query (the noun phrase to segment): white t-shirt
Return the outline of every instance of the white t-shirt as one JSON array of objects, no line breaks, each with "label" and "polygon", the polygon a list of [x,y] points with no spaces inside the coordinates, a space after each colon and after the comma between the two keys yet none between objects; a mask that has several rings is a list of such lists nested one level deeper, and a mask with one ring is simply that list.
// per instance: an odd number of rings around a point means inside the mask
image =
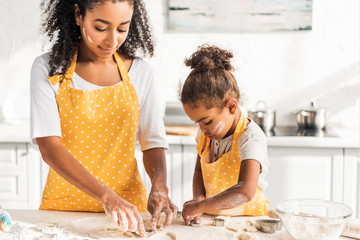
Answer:
[{"label": "white t-shirt", "polygon": [[[160,108],[160,102],[157,90],[153,76],[153,71],[149,64],[140,58],[134,58],[133,62],[128,74],[137,94],[139,100],[140,110],[139,124],[136,139],[140,144],[142,151],[154,148],[168,148],[165,129],[162,117],[162,112]],[[60,84],[52,85],[48,80],[49,65],[48,62],[50,54],[46,53],[35,59],[31,71],[30,88],[31,98],[30,135],[32,144],[37,144],[36,137],[57,136],[61,137],[61,129],[60,120],[56,98]],[[73,88],[81,90],[92,90],[104,88],[104,86],[95,85],[83,79],[74,72],[72,82]]]},{"label": "white t-shirt", "polygon": [[[259,176],[258,185],[263,191],[268,185],[265,179],[265,177],[268,171],[269,165],[267,153],[267,144],[266,137],[264,133],[261,129],[255,122],[250,119],[247,119],[250,121],[242,134],[238,140],[238,149],[241,161],[252,159],[256,160],[260,163],[261,167],[261,172]],[[220,140],[212,140],[210,148],[210,162],[213,162],[220,158],[221,156],[231,150],[232,144],[233,134],[227,137]],[[196,141],[197,143],[201,132],[200,128],[196,137]]]}]

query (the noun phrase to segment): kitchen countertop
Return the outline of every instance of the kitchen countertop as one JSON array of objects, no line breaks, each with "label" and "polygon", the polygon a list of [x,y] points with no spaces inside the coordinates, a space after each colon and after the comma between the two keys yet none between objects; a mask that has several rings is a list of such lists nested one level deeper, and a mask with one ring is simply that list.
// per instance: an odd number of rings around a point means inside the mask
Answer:
[{"label": "kitchen countertop", "polygon": [[[346,129],[332,129],[329,137],[300,136],[267,136],[267,142],[269,147],[293,147],[316,148],[360,148],[360,130],[356,129]],[[195,136],[167,135],[168,143],[170,144],[174,144],[195,145]]]},{"label": "kitchen countertop", "polygon": [[[300,136],[267,136],[268,147],[294,147],[327,148],[360,148],[360,140],[359,129],[333,129],[331,132],[333,133],[333,137],[322,137]],[[29,142],[30,136],[30,129],[29,124],[23,125],[15,125],[0,123],[0,142],[13,142],[17,143],[24,142]],[[174,144],[195,145],[195,136],[170,135],[168,133],[167,138],[169,144]],[[194,133],[193,128],[190,132]]]},{"label": "kitchen countertop", "polygon": [[[8,210],[14,222],[12,229],[5,233],[0,233],[0,239],[35,239],[39,240],[52,239],[76,239],[80,240],[91,239],[122,239],[137,238],[134,236],[124,236],[117,226],[103,213],[68,212],[36,210]],[[269,240],[273,239],[284,240],[290,240],[292,239],[284,228],[272,234],[266,234],[256,230],[253,224],[256,219],[268,217],[225,217],[225,227],[206,226],[196,227],[186,226],[181,217],[179,217],[174,220],[172,225],[165,230],[160,228],[157,232],[146,232],[146,239],[150,239],[154,240],[177,239],[217,240],[238,239],[237,237],[242,234],[247,234],[253,237],[253,239]],[[150,215],[146,213],[142,215],[146,229],[150,227]],[[206,215],[202,218],[202,222],[211,222],[213,217]],[[160,224],[164,219],[163,215]],[[347,239],[342,237],[338,239]]]}]

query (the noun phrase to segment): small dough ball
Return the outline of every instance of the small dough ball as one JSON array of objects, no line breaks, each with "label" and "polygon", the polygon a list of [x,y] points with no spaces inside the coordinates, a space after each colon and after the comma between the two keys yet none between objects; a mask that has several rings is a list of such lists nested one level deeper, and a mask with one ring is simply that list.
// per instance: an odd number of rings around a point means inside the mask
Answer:
[{"label": "small dough ball", "polygon": [[248,234],[240,234],[238,237],[239,240],[255,240],[257,239]]},{"label": "small dough ball", "polygon": [[268,210],[267,214],[270,218],[274,218],[278,219],[279,217],[279,216],[276,211],[277,210]]}]

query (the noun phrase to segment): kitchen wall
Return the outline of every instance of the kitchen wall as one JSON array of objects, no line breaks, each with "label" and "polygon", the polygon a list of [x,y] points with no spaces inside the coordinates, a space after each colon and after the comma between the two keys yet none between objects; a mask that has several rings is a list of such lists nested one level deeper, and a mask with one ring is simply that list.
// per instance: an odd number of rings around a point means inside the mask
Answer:
[{"label": "kitchen wall", "polygon": [[[329,127],[345,127],[359,129],[359,97],[360,93],[359,76],[359,0],[339,0],[313,1],[313,30],[301,32],[236,33],[179,33],[166,30],[167,10],[167,0],[145,0],[153,28],[156,41],[156,56],[149,60],[154,69],[156,79],[163,102],[177,101],[177,91],[179,82],[184,80],[190,70],[183,65],[183,60],[194,52],[198,46],[205,43],[214,44],[226,49],[232,50],[235,56],[233,63],[236,68],[235,75],[245,99],[244,109],[253,109],[257,100],[264,100],[270,108],[277,111],[277,125],[295,125],[295,118],[294,111],[299,108],[307,106],[312,99],[317,100],[319,106],[329,108]],[[0,70],[0,106],[6,95],[13,91],[20,89],[28,90],[30,69],[33,59],[42,52],[39,30],[40,13],[39,6],[39,0],[0,0]]]}]

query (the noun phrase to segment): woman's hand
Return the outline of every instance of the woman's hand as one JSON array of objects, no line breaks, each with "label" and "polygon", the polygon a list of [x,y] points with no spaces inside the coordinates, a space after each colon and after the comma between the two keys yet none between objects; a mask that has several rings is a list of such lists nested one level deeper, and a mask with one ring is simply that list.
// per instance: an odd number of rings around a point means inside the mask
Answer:
[{"label": "woman's hand", "polygon": [[200,205],[201,203],[205,198],[206,197],[199,197],[194,199],[193,199],[184,203],[183,207],[182,216],[187,225],[189,225],[191,220],[194,220],[195,223],[198,223],[200,217],[203,213],[203,210],[202,210]]},{"label": "woman's hand", "polygon": [[129,231],[134,232],[138,231],[141,237],[145,237],[145,231],[144,224],[139,212],[138,213],[137,207],[118,196],[114,193],[109,197],[107,198],[106,203],[103,203],[106,215],[112,218],[115,223],[120,226],[122,231]]},{"label": "woman's hand", "polygon": [[151,222],[151,228],[154,232],[156,229],[156,224],[158,224],[160,217],[161,212],[164,212],[166,216],[165,223],[164,221],[163,228],[165,229],[171,224],[172,220],[176,218],[178,208],[173,204],[168,196],[166,188],[157,188],[153,187],[149,195],[148,201],[148,205],[147,210],[151,213],[152,217]]},{"label": "woman's hand", "polygon": [[166,183],[166,166],[165,153],[163,148],[154,148],[143,151],[143,158],[144,166],[150,178],[152,183],[152,187],[148,199],[148,203],[147,210],[151,213],[152,217],[151,222],[151,228],[154,232],[156,229],[156,225],[159,221],[161,212],[165,212],[166,218],[162,228],[167,228],[171,224],[172,220],[176,217],[177,213],[177,207],[173,204],[168,196],[168,189]]}]

